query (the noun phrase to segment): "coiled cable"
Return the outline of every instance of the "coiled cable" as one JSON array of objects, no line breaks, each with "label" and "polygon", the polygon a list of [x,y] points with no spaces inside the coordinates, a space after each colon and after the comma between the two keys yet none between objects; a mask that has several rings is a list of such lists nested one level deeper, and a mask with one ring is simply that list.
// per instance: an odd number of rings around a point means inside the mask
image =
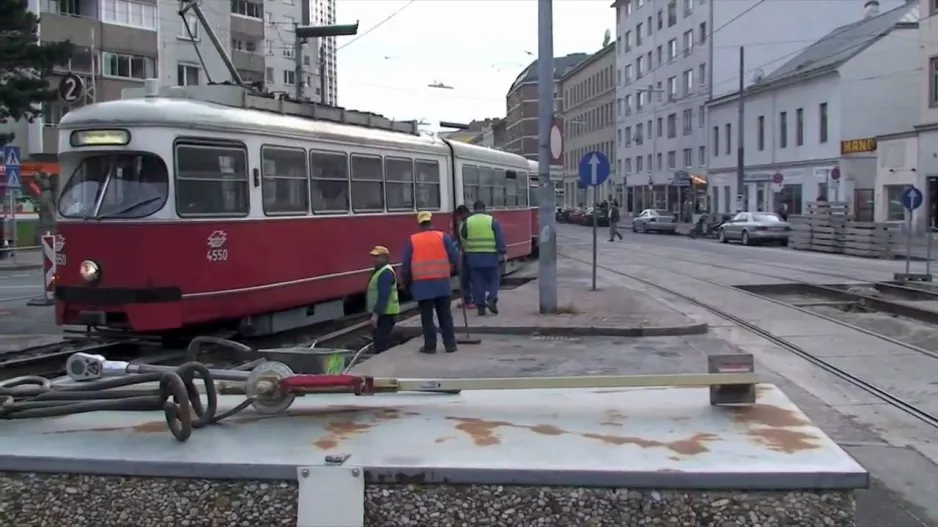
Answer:
[{"label": "coiled cable", "polygon": [[[52,385],[48,379],[32,376],[20,377],[0,382],[0,419],[19,419],[52,417],[99,411],[163,411],[169,430],[178,441],[185,442],[194,430],[216,423],[241,411],[254,401],[249,398],[227,412],[217,415],[219,393],[211,372],[203,363],[191,361],[179,366],[175,371],[167,372],[134,374],[86,383]],[[121,389],[130,386],[158,382],[158,386],[155,390]],[[205,398],[204,404],[195,379],[200,378],[204,384]]]}]

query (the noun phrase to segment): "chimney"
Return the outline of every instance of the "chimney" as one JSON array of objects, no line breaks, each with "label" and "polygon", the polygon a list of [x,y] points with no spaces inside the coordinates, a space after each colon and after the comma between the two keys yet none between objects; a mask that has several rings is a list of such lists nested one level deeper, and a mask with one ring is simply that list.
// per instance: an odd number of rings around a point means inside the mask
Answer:
[{"label": "chimney", "polygon": [[881,13],[879,9],[880,5],[878,0],[868,0],[864,5],[864,18],[869,18],[877,16]]}]

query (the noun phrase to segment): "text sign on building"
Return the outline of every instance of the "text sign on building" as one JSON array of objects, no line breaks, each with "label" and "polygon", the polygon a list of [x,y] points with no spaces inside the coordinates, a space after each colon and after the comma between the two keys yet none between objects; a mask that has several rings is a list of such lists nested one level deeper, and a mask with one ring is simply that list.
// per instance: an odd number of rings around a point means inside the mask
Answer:
[{"label": "text sign on building", "polygon": [[865,138],[863,139],[858,139],[843,141],[841,143],[841,154],[843,155],[847,154],[875,152],[877,149],[877,142],[875,138]]}]

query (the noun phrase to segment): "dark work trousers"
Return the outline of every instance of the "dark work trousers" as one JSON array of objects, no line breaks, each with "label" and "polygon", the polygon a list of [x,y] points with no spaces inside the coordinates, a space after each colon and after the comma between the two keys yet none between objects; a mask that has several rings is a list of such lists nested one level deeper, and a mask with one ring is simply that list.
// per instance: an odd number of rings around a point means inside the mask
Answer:
[{"label": "dark work trousers", "polygon": [[499,266],[492,267],[475,267],[471,268],[471,278],[473,289],[473,298],[478,306],[483,306],[489,303],[493,303],[497,302],[501,276]]},{"label": "dark work trousers", "polygon": [[468,265],[467,259],[464,255],[462,259],[462,264],[460,267],[460,287],[464,304],[469,305],[473,304],[473,294],[471,278],[471,271]]},{"label": "dark work trousers", "polygon": [[392,332],[396,322],[396,315],[378,315],[377,324],[373,329],[372,333],[373,343],[373,353],[380,353],[389,349],[392,347],[391,340]]},{"label": "dark work trousers", "polygon": [[436,334],[437,330],[434,321],[434,311],[438,321],[445,349],[455,349],[456,342],[453,319],[451,309],[451,300],[449,296],[442,296],[418,301],[424,338],[424,350],[436,350],[437,339]]}]

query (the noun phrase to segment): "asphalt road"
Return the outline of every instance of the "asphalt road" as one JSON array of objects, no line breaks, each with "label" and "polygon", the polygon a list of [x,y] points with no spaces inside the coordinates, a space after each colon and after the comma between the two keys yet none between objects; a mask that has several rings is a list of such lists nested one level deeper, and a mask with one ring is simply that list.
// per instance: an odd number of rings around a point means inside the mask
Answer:
[{"label": "asphalt road", "polygon": [[10,302],[15,302],[21,300],[26,300],[40,295],[43,289],[43,278],[41,269],[19,270],[8,270],[0,269],[0,306]]}]

